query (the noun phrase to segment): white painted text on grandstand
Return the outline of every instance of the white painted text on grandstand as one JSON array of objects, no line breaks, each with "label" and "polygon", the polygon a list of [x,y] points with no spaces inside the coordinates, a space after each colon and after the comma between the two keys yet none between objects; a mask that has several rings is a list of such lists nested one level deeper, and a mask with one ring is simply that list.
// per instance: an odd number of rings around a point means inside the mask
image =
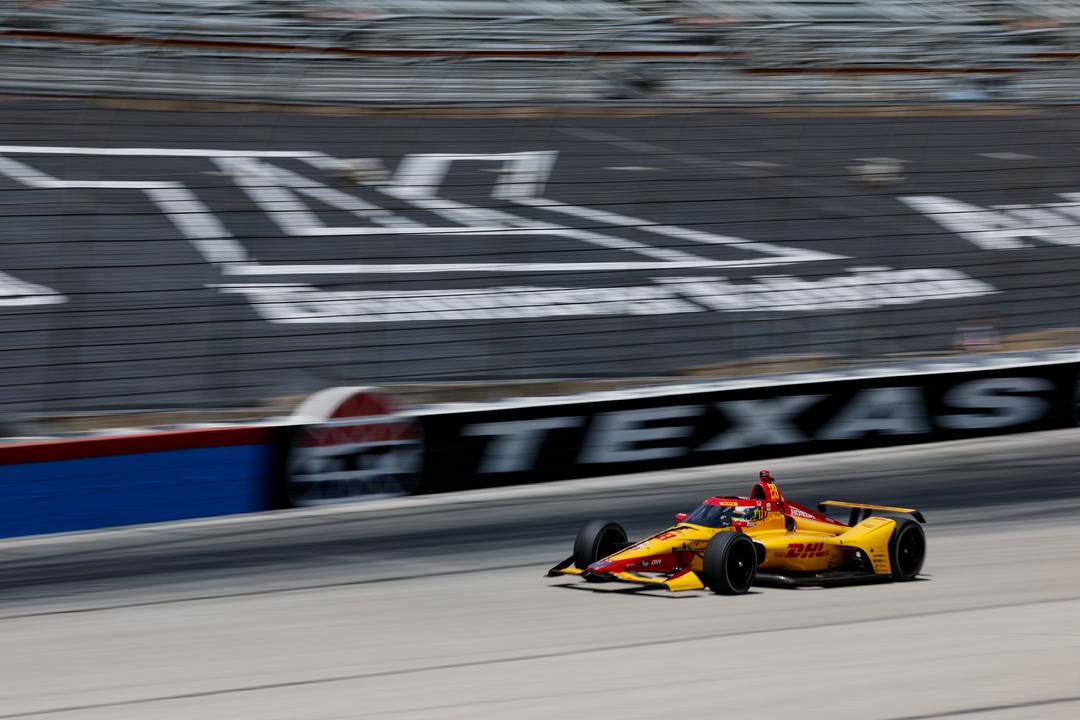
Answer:
[{"label": "white painted text on grandstand", "polygon": [[657,285],[597,288],[515,286],[472,290],[402,291],[390,292],[328,291],[304,284],[241,284],[220,286],[224,292],[242,294],[263,319],[277,323],[352,323],[448,320],[515,319],[558,316],[653,315],[711,311],[734,312],[806,312],[912,304],[924,301],[979,296],[997,292],[993,287],[953,269],[927,269],[895,270],[877,267],[856,269],[844,275],[811,281],[785,275],[757,278],[751,283],[734,283],[722,277],[683,277],[657,278]]},{"label": "white painted text on grandstand", "polygon": [[924,214],[946,229],[956,233],[983,250],[1007,250],[1029,247],[1040,242],[1053,245],[1080,246],[1080,193],[1061,193],[1065,202],[1041,204],[1008,204],[983,207],[947,197],[926,195],[900,197],[901,201]]},{"label": "white painted text on grandstand", "polygon": [[[246,298],[259,316],[274,323],[348,323],[628,315],[656,315],[701,312],[827,312],[980,296],[998,292],[991,286],[954,269],[926,268],[852,267],[800,276],[775,271],[825,261],[855,265],[853,258],[799,245],[780,245],[553,200],[544,193],[558,154],[552,150],[477,154],[425,153],[405,155],[392,173],[376,158],[344,159],[316,151],[277,151],[0,145],[0,175],[35,190],[141,193],[223,279],[208,286]],[[234,233],[229,212],[220,214],[169,169],[168,162],[205,163],[207,171],[238,187],[263,218],[264,229]],[[0,276],[0,305],[63,302],[58,292],[24,283],[6,296]],[[490,189],[466,203],[447,178],[464,167],[491,179]],[[398,289],[328,290],[318,286],[329,276],[394,280]],[[412,251],[371,258],[370,243],[389,238]],[[54,166],[60,155],[82,180],[57,177],[44,170]],[[268,258],[267,241],[292,240],[284,257]],[[952,201],[916,196],[905,201],[923,209]],[[724,275],[737,269],[770,270],[736,282]],[[613,273],[634,273],[640,278],[629,286],[609,279]],[[514,281],[477,287],[476,277],[520,278]],[[132,163],[145,162],[152,170],[131,178]],[[77,172],[87,157],[93,172]],[[112,158],[125,158],[112,173]]]},{"label": "white painted text on grandstand", "polygon": [[0,271],[0,307],[18,307],[25,306],[58,304],[66,302],[66,297],[54,289],[22,280]]}]

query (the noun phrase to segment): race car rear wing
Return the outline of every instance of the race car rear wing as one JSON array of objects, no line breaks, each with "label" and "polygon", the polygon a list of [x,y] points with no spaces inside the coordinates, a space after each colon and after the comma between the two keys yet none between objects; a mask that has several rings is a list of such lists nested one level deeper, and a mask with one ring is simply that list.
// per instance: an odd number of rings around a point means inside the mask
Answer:
[{"label": "race car rear wing", "polygon": [[874,511],[905,514],[911,515],[918,523],[925,524],[926,520],[920,511],[910,508],[905,508],[828,500],[817,503],[819,512],[825,513],[827,506],[851,508],[848,526],[853,526],[872,515]]}]

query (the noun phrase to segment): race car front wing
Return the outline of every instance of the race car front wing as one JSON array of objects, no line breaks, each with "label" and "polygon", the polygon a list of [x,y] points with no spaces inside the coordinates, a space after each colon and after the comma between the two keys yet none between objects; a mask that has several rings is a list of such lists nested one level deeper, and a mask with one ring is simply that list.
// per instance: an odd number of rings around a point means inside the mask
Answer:
[{"label": "race car front wing", "polygon": [[669,576],[647,576],[625,571],[621,571],[609,573],[601,573],[572,567],[575,559],[571,556],[549,570],[546,575],[550,577],[561,575],[578,575],[596,581],[613,581],[636,584],[643,586],[672,591],[701,590],[706,586],[697,574],[688,568]]}]

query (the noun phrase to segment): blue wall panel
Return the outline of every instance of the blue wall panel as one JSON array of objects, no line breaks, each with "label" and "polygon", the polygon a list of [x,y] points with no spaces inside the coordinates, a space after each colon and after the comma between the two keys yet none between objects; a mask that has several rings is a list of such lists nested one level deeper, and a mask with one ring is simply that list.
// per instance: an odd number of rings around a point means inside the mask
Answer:
[{"label": "blue wall panel", "polygon": [[0,537],[59,532],[265,510],[269,508],[269,480],[274,474],[273,445],[241,445],[235,446],[199,448],[6,465],[0,466]]}]

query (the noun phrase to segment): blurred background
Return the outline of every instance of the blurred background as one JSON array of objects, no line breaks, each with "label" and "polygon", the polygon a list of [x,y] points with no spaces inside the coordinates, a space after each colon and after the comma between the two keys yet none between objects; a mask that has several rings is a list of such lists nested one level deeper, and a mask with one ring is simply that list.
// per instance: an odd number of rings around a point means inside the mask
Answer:
[{"label": "blurred background", "polygon": [[[0,0],[0,625],[0,718],[276,720],[714,716],[725,711],[828,720],[963,718],[1072,720],[1079,716],[1080,612],[1076,358],[1080,343],[1080,3],[1075,0],[101,0]],[[928,517],[928,561],[918,582],[722,597],[543,578],[593,518],[623,522],[630,539],[646,537],[713,494],[746,494],[764,464],[789,498],[809,506],[825,498],[917,508]],[[239,422],[288,415],[312,392],[344,386],[378,386],[410,407],[399,413],[379,393],[333,393],[290,420]],[[468,403],[653,385],[678,387],[565,402]]]},{"label": "blurred background", "polygon": [[201,1],[144,3],[38,0],[0,3],[0,195],[6,231],[0,241],[1,417],[7,432],[255,417],[287,413],[301,395],[332,385],[380,385],[416,404],[597,389],[1080,345],[1080,212],[1078,111],[1080,6],[1064,0],[777,0],[563,0]]}]

